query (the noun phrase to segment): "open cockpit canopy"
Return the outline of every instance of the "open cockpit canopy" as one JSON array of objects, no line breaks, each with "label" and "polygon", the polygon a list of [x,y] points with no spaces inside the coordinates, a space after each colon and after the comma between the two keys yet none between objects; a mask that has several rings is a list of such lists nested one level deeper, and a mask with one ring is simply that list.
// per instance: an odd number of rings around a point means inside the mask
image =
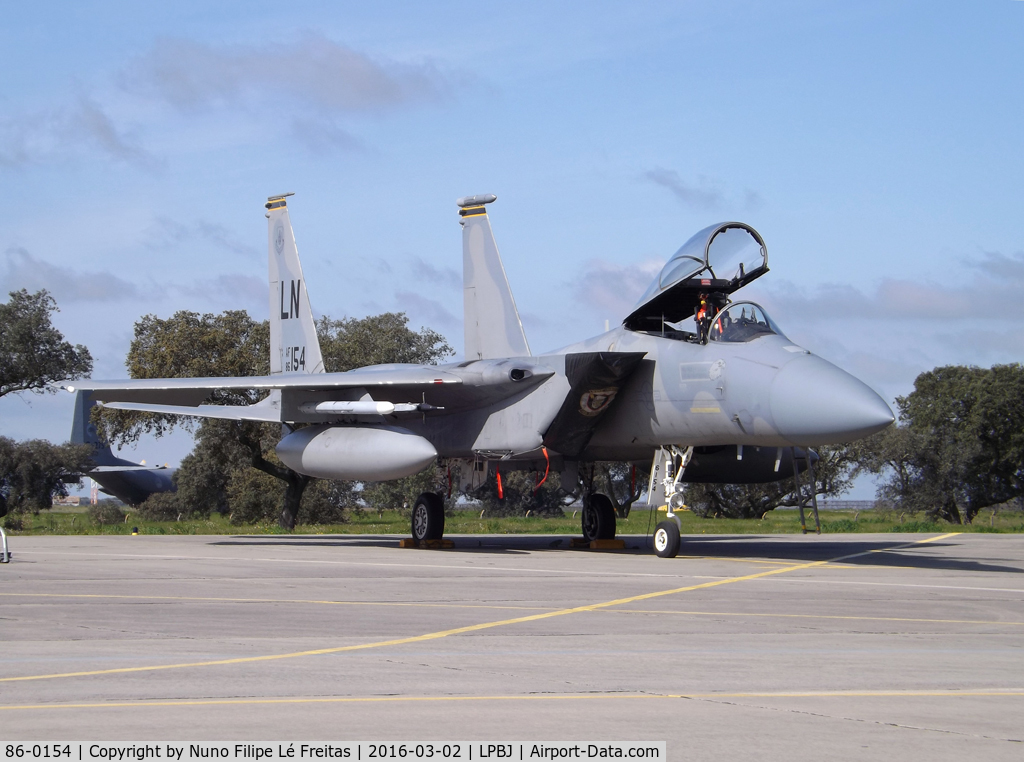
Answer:
[{"label": "open cockpit canopy", "polygon": [[701,293],[728,295],[768,271],[767,251],[762,238],[753,228],[741,222],[724,222],[704,228],[688,240],[668,262],[641,298],[631,314],[622,322],[630,330],[657,330],[665,323],[675,323],[695,315]]}]

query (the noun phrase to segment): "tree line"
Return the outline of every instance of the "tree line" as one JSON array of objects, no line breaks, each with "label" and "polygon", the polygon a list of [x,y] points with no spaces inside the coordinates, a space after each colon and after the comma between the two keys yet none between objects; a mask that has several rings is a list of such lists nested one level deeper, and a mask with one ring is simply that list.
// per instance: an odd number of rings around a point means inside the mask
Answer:
[{"label": "tree line", "polygon": [[[865,440],[817,449],[816,486],[819,496],[837,497],[849,490],[858,475],[876,476],[879,505],[954,523],[970,523],[981,509],[1021,500],[1024,489],[1024,370],[1018,363],[987,368],[947,366],[920,374],[911,393],[896,400],[899,423]],[[293,472],[277,459],[274,449],[282,434],[280,425],[100,410],[93,411],[102,435],[114,445],[130,444],[144,434],[159,436],[177,427],[194,434],[195,446],[174,475],[178,492],[153,495],[139,509],[152,519],[201,518],[220,511],[238,524],[277,520],[281,526],[341,523],[352,510],[380,510],[410,506],[418,493],[429,490],[447,496],[449,505],[458,497],[450,485],[459,478],[444,465],[396,482],[360,484],[319,480]],[[165,320],[149,314],[137,321],[125,366],[132,378],[266,375],[269,371],[269,326],[240,310],[207,315],[181,310]],[[0,394],[53,391],[53,381],[89,375],[93,361],[86,347],[68,344],[49,319],[58,308],[49,293],[21,290],[0,306]],[[404,313],[386,313],[361,319],[321,317],[316,325],[326,368],[330,373],[389,362],[434,364],[453,354],[443,336],[430,329],[412,330]],[[19,443],[0,435],[0,513],[44,510],[88,469],[89,447],[51,444],[38,439]],[[773,509],[797,504],[792,481],[756,485],[689,485],[685,497],[692,511],[704,517],[760,518]],[[490,514],[559,513],[568,500],[556,478],[544,480],[540,474],[507,472],[499,495],[493,480],[474,496]],[[642,494],[649,476],[644,464],[598,463],[589,475],[595,489],[610,495],[621,517]],[[220,391],[212,401],[219,404],[254,404],[260,395],[254,391]]]},{"label": "tree line", "polygon": [[[0,398],[10,394],[53,391],[52,383],[65,379],[86,377],[92,372],[92,358],[86,346],[70,344],[52,324],[52,314],[58,310],[55,300],[44,290],[32,294],[23,289],[10,293],[8,302],[0,304]],[[90,467],[90,448],[84,446],[56,445],[41,439],[17,442],[0,434],[0,517],[10,512],[38,511],[50,507],[54,497],[67,495],[69,485],[80,482],[80,475]]]}]

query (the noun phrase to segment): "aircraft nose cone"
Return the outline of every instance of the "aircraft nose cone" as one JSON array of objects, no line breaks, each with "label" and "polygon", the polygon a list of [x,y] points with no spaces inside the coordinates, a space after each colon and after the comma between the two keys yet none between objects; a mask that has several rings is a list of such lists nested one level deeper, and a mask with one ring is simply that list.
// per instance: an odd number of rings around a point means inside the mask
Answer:
[{"label": "aircraft nose cone", "polygon": [[866,385],[851,375],[822,359],[812,355],[803,355],[784,365],[773,381],[770,393],[770,407],[777,431],[786,439],[796,445],[818,445],[850,441],[867,436],[883,429],[894,421],[894,415],[883,399]]}]

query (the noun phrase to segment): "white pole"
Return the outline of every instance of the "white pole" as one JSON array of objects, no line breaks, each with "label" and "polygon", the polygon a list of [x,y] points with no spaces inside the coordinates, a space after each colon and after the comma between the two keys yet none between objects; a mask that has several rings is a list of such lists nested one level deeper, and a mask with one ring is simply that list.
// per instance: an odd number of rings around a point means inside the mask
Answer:
[{"label": "white pole", "polygon": [[10,555],[8,547],[7,536],[1,525],[0,527],[0,538],[2,538],[2,555],[0,555],[0,563],[10,563]]}]

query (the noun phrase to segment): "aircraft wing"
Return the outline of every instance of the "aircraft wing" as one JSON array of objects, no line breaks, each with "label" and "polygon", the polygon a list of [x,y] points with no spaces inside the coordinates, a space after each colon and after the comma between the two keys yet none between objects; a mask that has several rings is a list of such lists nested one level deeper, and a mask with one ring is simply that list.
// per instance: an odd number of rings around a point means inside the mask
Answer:
[{"label": "aircraft wing", "polygon": [[[89,398],[109,408],[153,413],[268,422],[315,422],[343,416],[366,416],[417,414],[444,409],[465,409],[495,402],[526,390],[554,374],[553,370],[524,361],[504,360],[441,366],[399,364],[370,366],[341,373],[333,373],[239,377],[141,379],[114,381],[82,381],[64,387],[70,391],[83,390]],[[240,406],[201,404],[219,390],[264,390],[272,393],[256,405]]]},{"label": "aircraft wing", "polygon": [[179,406],[196,406],[218,390],[342,390],[354,388],[391,387],[430,387],[462,383],[462,378],[432,366],[395,366],[382,365],[366,367],[341,373],[231,377],[140,379],[107,381],[78,380],[75,386],[65,386],[69,391],[86,390],[91,400],[106,403],[137,403]]},{"label": "aircraft wing", "polygon": [[237,406],[213,405],[185,406],[177,405],[165,405],[149,403],[117,402],[100,403],[103,408],[171,415],[183,415],[232,420],[242,420],[268,422],[281,422],[279,408],[259,405]]},{"label": "aircraft wing", "polygon": [[168,465],[156,466],[136,465],[134,466],[97,466],[89,470],[88,474],[118,473],[140,471],[151,471],[168,470]]}]

